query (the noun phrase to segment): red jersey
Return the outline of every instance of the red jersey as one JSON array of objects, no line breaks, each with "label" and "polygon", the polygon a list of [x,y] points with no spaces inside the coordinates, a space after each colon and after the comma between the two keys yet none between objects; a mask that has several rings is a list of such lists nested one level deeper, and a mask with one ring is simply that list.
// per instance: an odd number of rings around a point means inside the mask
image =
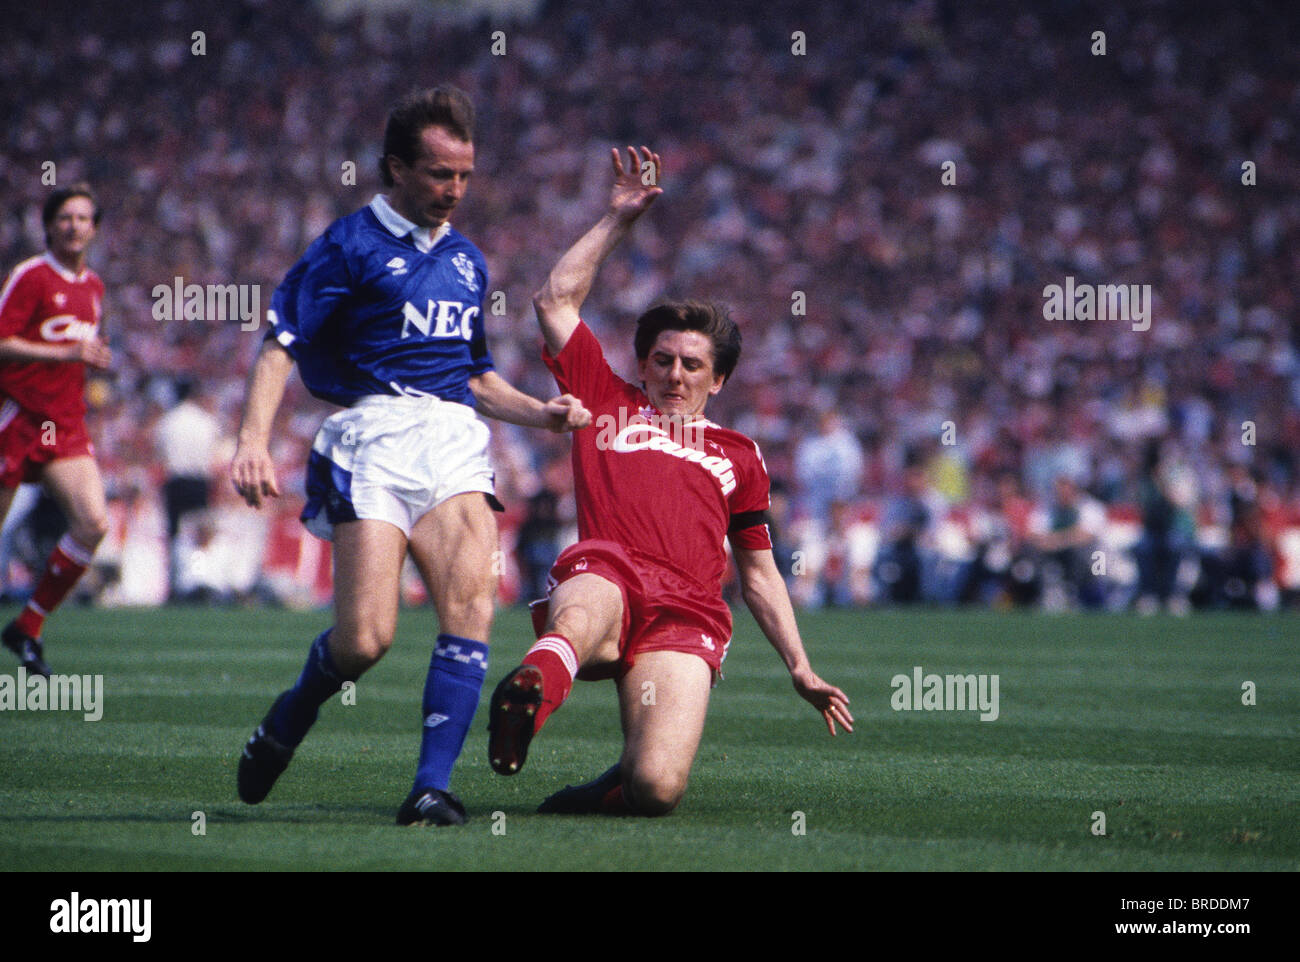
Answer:
[{"label": "red jersey", "polygon": [[[0,338],[18,337],[38,343],[59,343],[97,337],[104,291],[102,280],[88,267],[76,274],[60,264],[48,252],[17,264],[0,291]],[[10,398],[26,411],[63,422],[84,418],[85,365],[79,362],[48,363],[44,362],[0,361],[0,398]]]},{"label": "red jersey", "polygon": [[580,539],[606,539],[633,550],[694,581],[714,597],[721,597],[721,580],[726,564],[724,538],[731,536],[733,546],[746,549],[771,549],[771,541],[763,513],[769,508],[769,478],[758,446],[746,436],[703,419],[682,424],[669,422],[653,408],[646,393],[613,374],[593,333],[581,322],[557,357],[544,350],[543,358],[563,392],[577,396],[594,416],[592,426],[573,434],[573,459]]}]

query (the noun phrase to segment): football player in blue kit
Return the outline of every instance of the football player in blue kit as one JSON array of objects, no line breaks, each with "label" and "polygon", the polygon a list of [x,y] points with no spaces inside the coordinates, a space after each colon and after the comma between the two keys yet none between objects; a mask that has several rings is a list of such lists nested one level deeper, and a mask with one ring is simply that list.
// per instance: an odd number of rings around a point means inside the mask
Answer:
[{"label": "football player in blue kit", "polygon": [[314,640],[297,683],[277,698],[243,750],[238,769],[238,795],[253,805],[265,799],[327,699],[379,661],[391,644],[397,618],[401,569],[409,551],[434,602],[440,627],[424,690],[422,740],[413,789],[396,816],[399,824],[462,824],[465,807],[447,787],[474,714],[486,669],[496,579],[492,558],[498,542],[487,427],[476,414],[559,432],[585,427],[591,415],[569,394],[544,403],[514,389],[493,370],[481,310],[488,277],[482,253],[447,222],[464,195],[474,166],[473,106],[463,91],[447,86],[411,93],[394,107],[387,121],[380,172],[388,193],[332,224],[291,269],[272,297],[269,330],[252,371],[231,477],[236,490],[253,508],[280,494],[268,445],[271,427],[293,365],[313,395],[343,407],[322,424],[309,457],[303,522],[313,533],[334,542],[335,623]]}]

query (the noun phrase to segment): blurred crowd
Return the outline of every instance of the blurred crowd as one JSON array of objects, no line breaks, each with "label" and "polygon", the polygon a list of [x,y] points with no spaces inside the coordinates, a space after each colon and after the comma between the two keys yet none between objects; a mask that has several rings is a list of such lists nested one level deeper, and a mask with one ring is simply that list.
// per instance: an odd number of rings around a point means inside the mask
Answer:
[{"label": "blurred crowd", "polygon": [[[247,373],[261,337],[232,321],[155,321],[152,288],[183,283],[261,285],[261,303],[315,235],[379,191],[374,167],[387,106],[410,87],[450,80],[470,92],[479,110],[476,175],[454,224],[483,250],[506,311],[488,318],[493,354],[503,375],[530,393],[551,396],[529,300],[559,253],[598,216],[608,185],[609,146],[648,143],[664,156],[666,195],[604,269],[585,311],[619,372],[632,372],[631,320],[658,297],[691,295],[728,302],[746,337],[739,368],[708,414],[758,440],[772,476],[778,551],[801,605],[927,602],[1185,610],[1192,606],[1276,607],[1300,591],[1300,388],[1295,277],[1300,276],[1300,54],[1265,8],[1050,3],[1016,11],[972,2],[767,2],[760,19],[736,0],[543,4],[533,20],[448,27],[426,13],[362,13],[331,21],[313,3],[263,2],[88,5],[60,0],[11,11],[1,43],[0,258],[6,269],[40,248],[41,165],[54,161],[59,184],[90,179],[106,212],[91,262],[109,288],[104,324],[118,360],[111,377],[91,383],[92,429],[117,512],[95,591],[103,602],[154,603],[173,596],[320,602],[328,591],[328,560],[295,529],[306,449],[327,408],[293,382],[274,434],[284,496],[277,511],[260,515],[238,504],[225,479]],[[493,425],[509,599],[535,594],[548,561],[575,532],[566,439]],[[1044,320],[1044,288],[1070,277],[1082,283],[1151,285],[1151,329],[1116,320]],[[2,541],[8,590],[22,591],[26,558],[46,522],[39,507]],[[181,403],[204,451],[168,452],[168,412]]]}]

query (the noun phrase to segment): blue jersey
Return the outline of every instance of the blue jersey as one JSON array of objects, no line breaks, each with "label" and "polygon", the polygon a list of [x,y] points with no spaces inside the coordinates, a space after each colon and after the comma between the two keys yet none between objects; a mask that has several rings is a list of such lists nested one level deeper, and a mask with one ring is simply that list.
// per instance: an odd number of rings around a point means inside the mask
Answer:
[{"label": "blue jersey", "polygon": [[315,397],[347,407],[366,395],[434,396],[447,401],[474,406],[467,379],[494,368],[485,335],[482,303],[487,284],[486,263],[479,249],[448,225],[427,253],[419,250],[409,233],[399,234],[401,218],[379,197],[370,205],[333,223],[306,251],[274,292],[268,317],[274,337],[296,361],[304,384]]}]

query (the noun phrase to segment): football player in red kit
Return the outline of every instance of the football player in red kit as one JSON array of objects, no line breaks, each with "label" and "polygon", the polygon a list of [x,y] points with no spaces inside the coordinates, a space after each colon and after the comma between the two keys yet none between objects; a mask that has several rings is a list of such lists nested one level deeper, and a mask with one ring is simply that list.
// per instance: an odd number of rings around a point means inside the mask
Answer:
[{"label": "football player in red kit", "polygon": [[108,368],[113,357],[98,333],[105,285],[86,265],[87,250],[96,233],[101,214],[90,187],[82,184],[54,191],[42,209],[47,251],[17,265],[0,290],[0,518],[7,514],[19,483],[41,481],[64,511],[70,527],[53,552],[32,595],[19,616],[2,630],[3,644],[18,655],[26,670],[49,676],[40,639],[44,620],[71,590],[88,566],[107,526],[104,488],[84,421],[85,367]]},{"label": "football player in red kit", "polygon": [[530,740],[567,696],[574,680],[615,679],[619,692],[625,746],[618,764],[588,785],[567,788],[543,801],[540,812],[662,815],[681,800],[703,729],[711,689],[731,638],[731,614],[720,593],[726,562],[724,539],[730,539],[746,603],[789,671],[796,691],[821,713],[832,736],[838,724],[853,731],[847,695],[815,674],[800,639],[787,589],[773,557],[765,516],[770,482],[756,443],[703,417],[707,400],[720,391],[740,356],[740,333],[723,309],[690,301],[652,307],[638,320],[634,339],[641,389],[616,376],[578,313],[601,263],[658,195],[659,157],[643,146],[625,169],[618,150],[612,152],[615,180],[606,215],[563,256],[534,300],[545,341],[545,361],[563,390],[581,398],[594,417],[592,428],[573,436],[573,459],[581,541],[562,552],[551,571],[551,593],[533,611],[539,637],[522,662],[495,688],[490,707],[489,761],[498,774],[514,774],[523,765]]}]

